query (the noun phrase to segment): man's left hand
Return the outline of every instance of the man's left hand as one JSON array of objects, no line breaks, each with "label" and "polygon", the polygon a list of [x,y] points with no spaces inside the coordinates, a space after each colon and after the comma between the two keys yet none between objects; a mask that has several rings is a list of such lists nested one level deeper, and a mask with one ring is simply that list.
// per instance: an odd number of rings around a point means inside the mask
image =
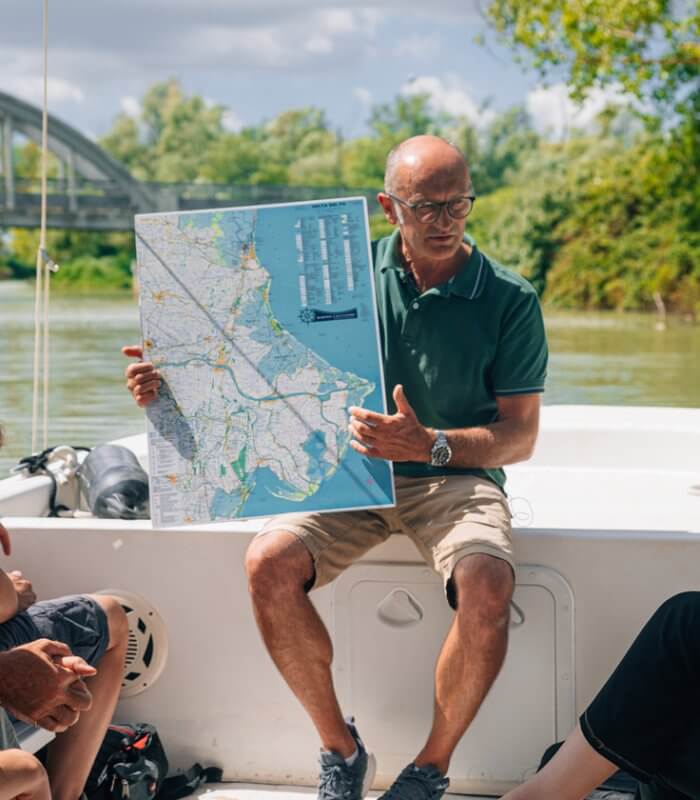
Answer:
[{"label": "man's left hand", "polygon": [[403,391],[403,387],[399,384],[394,387],[393,397],[397,410],[394,415],[386,415],[353,406],[349,408],[351,418],[349,430],[353,437],[349,445],[359,453],[374,458],[381,458],[391,461],[403,461],[428,462],[435,435],[419,422]]},{"label": "man's left hand", "polygon": [[33,589],[32,583],[22,575],[20,570],[14,570],[6,573],[12,582],[17,593],[18,599],[18,606],[17,611],[19,613],[27,609],[37,601],[37,597]]}]

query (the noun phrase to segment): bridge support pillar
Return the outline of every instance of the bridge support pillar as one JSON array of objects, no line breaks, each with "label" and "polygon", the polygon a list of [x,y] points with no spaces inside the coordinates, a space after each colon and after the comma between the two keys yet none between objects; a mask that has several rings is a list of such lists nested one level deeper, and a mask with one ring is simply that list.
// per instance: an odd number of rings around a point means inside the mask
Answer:
[{"label": "bridge support pillar", "polygon": [[72,150],[68,152],[67,165],[67,189],[68,193],[69,209],[72,214],[78,211],[78,203],[76,181],[76,174],[75,155]]},{"label": "bridge support pillar", "polygon": [[4,116],[2,120],[2,169],[4,178],[5,198],[5,207],[10,210],[13,210],[15,206],[15,197],[12,142],[13,134],[12,121],[9,116]]}]

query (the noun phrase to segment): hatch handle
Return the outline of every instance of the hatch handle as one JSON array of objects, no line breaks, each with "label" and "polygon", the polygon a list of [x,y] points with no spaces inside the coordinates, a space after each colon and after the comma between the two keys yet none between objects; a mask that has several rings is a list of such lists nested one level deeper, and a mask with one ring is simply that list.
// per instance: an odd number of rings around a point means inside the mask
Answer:
[{"label": "hatch handle", "polygon": [[511,600],[510,607],[511,605],[511,616],[509,626],[511,628],[521,627],[525,622],[525,615],[522,609],[515,601]]}]

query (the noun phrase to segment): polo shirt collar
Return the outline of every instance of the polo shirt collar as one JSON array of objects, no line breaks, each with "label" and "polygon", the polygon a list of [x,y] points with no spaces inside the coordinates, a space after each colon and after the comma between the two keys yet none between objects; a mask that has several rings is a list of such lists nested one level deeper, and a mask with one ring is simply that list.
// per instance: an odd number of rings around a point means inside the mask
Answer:
[{"label": "polo shirt collar", "polygon": [[[471,255],[463,265],[461,270],[446,283],[433,288],[428,292],[447,297],[450,294],[457,295],[469,300],[477,299],[482,293],[485,283],[486,260],[476,244],[473,238],[465,233],[464,241],[472,247]],[[403,279],[407,274],[400,256],[400,232],[398,228],[391,234],[379,268],[381,272],[385,272],[390,269],[396,271]]]}]

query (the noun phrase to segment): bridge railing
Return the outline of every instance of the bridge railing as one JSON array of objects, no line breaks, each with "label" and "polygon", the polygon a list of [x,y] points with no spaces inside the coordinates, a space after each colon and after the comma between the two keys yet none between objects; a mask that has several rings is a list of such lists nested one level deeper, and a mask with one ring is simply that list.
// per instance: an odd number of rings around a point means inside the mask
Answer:
[{"label": "bridge railing", "polygon": [[[47,182],[48,225],[52,227],[100,230],[129,230],[133,228],[133,216],[137,213],[179,211],[231,206],[241,206],[354,196],[366,196],[370,214],[380,210],[376,200],[376,190],[341,187],[325,187],[221,184],[205,183],[164,183],[146,182],[138,184],[140,191],[138,195],[132,194],[122,183],[106,180],[87,180],[76,176],[72,179],[54,178]],[[37,227],[41,200],[39,179],[16,178],[11,203],[0,182],[0,227]]]},{"label": "bridge railing", "polygon": [[178,210],[194,209],[227,205],[235,206],[290,202],[339,197],[362,196],[367,197],[370,213],[375,213],[379,208],[376,198],[376,189],[329,186],[305,186],[283,185],[249,184],[183,183],[159,183],[147,182],[142,184],[157,194],[168,194],[178,198]]}]

